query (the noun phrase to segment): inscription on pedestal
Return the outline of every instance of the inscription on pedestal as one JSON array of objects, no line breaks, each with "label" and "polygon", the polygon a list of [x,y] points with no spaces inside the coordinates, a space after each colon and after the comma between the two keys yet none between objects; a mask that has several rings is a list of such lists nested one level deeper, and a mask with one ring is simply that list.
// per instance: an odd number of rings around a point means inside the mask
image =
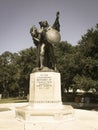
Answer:
[{"label": "inscription on pedestal", "polygon": [[35,72],[37,73],[32,73],[30,76],[30,96],[29,101],[33,103],[60,103],[61,101],[61,88],[60,79],[60,75],[59,73],[51,72]]},{"label": "inscription on pedestal", "polygon": [[44,74],[46,73],[38,73],[35,78],[35,87],[36,85],[35,90],[35,94],[36,92],[35,98],[36,100],[34,101],[46,101],[53,100],[53,95],[54,95],[53,91],[54,93],[53,88],[53,76],[50,74],[46,74],[48,73]]},{"label": "inscription on pedestal", "polygon": [[40,74],[36,79],[36,87],[38,87],[40,89],[50,89],[51,86],[52,88],[52,78],[47,74],[43,74],[45,75]]}]

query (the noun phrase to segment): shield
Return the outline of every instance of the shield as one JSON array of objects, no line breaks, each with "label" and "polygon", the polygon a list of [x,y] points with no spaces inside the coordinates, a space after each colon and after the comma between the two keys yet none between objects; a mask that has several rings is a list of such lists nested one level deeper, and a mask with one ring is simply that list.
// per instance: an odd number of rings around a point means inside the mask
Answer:
[{"label": "shield", "polygon": [[54,44],[58,44],[56,43],[60,42],[61,38],[61,36],[59,32],[55,29],[54,30],[51,26],[51,28],[47,29],[46,35],[46,39],[49,43]]}]

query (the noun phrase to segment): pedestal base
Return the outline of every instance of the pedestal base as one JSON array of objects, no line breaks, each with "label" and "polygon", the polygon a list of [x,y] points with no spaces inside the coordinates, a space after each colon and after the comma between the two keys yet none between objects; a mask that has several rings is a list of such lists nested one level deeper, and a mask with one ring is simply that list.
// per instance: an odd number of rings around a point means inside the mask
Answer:
[{"label": "pedestal base", "polygon": [[57,108],[53,109],[38,109],[34,108],[29,105],[28,106],[20,107],[21,108],[16,108],[16,118],[18,118],[18,120],[24,121],[25,130],[60,130],[65,128],[66,126],[66,121],[70,121],[74,119],[74,109],[70,106],[66,105],[62,105],[62,109],[61,107],[58,109],[59,108],[55,109]]},{"label": "pedestal base", "polygon": [[16,117],[17,119],[22,121],[24,122],[25,130],[51,130],[49,129],[54,130],[60,130],[64,128],[65,128],[66,124],[66,121],[70,121],[74,119],[74,110],[71,106],[67,105],[63,105],[58,109],[59,108],[45,109],[38,109],[31,107],[33,106],[27,105],[29,106],[20,107],[16,108]]},{"label": "pedestal base", "polygon": [[[59,123],[63,125],[61,126],[65,125],[64,122],[70,120],[74,119],[74,109],[70,106],[66,105],[62,105],[61,98],[61,88],[60,73],[54,72],[35,72],[37,73],[32,73],[30,76],[30,89],[29,104],[26,106],[21,107],[17,108],[16,109],[16,118],[18,118],[20,120],[24,121],[25,125],[25,130],[53,130],[51,129],[55,130],[57,129],[58,130],[58,127]],[[61,130],[60,128],[59,130]],[[51,128],[50,127],[51,125]]]},{"label": "pedestal base", "polygon": [[41,109],[33,108],[33,107],[29,105],[27,106],[16,108],[16,118],[23,120],[30,121],[38,121],[40,118],[40,121],[46,121],[46,118],[44,117],[47,117],[47,121],[60,120],[66,120],[68,119],[69,121],[69,116],[71,120],[74,116],[74,110],[71,106],[67,105],[63,105],[59,108],[53,108],[43,109],[45,108]]}]

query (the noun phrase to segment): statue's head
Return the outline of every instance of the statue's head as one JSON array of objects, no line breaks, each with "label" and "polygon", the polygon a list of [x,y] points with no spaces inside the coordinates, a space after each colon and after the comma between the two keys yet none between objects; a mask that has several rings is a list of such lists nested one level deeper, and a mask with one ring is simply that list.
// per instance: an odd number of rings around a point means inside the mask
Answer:
[{"label": "statue's head", "polygon": [[41,27],[48,27],[49,25],[47,21],[41,21],[39,22],[40,26]]},{"label": "statue's head", "polygon": [[37,33],[37,29],[35,25],[31,27],[30,32],[32,36],[35,36]]}]

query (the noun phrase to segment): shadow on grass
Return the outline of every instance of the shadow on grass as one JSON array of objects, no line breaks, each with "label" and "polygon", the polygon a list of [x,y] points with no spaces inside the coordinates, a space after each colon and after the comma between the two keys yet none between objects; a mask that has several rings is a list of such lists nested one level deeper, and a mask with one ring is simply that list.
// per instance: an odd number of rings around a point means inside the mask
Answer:
[{"label": "shadow on grass", "polygon": [[27,99],[23,99],[13,98],[9,98],[5,99],[1,99],[0,101],[0,104],[5,103],[22,103],[27,102]]},{"label": "shadow on grass", "polygon": [[64,105],[71,105],[73,108],[78,109],[89,110],[93,110],[98,111],[98,104],[93,103],[85,104],[78,103],[70,102],[63,102]]},{"label": "shadow on grass", "polygon": [[12,109],[6,108],[0,108],[0,112],[6,111],[10,111]]}]

